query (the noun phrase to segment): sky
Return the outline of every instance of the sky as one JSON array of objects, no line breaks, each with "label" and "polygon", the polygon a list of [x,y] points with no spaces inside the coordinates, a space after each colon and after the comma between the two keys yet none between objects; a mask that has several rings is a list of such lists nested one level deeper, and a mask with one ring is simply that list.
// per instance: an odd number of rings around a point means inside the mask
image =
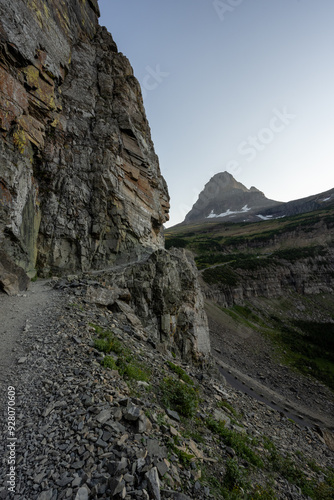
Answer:
[{"label": "sky", "polygon": [[100,23],[109,29],[120,51],[128,57],[142,88],[144,103],[156,152],[159,157],[161,171],[167,182],[171,199],[170,220],[166,227],[182,222],[207,182],[215,173],[227,171],[247,187],[256,186],[269,198],[279,201],[290,201],[334,188],[334,0],[99,0],[101,14]]}]

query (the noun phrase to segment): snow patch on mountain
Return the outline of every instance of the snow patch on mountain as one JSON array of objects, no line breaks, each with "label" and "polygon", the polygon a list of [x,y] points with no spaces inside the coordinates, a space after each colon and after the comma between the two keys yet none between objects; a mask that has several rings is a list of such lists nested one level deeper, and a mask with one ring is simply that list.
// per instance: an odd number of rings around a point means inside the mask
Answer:
[{"label": "snow patch on mountain", "polygon": [[249,205],[245,205],[240,211],[233,211],[229,209],[227,211],[220,214],[215,214],[213,210],[211,212],[206,218],[208,219],[213,218],[219,218],[229,216],[231,215],[245,213],[251,210],[252,209],[247,206]]}]

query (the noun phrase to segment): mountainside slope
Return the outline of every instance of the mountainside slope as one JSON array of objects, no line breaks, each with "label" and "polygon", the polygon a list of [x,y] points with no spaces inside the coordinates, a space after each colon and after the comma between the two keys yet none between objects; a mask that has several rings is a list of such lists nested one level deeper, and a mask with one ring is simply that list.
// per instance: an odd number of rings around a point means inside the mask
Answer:
[{"label": "mountainside slope", "polygon": [[[233,350],[235,358],[232,364],[237,368],[244,364],[255,377],[261,369],[254,371],[251,367],[256,365],[252,343],[247,349],[241,344],[238,333],[241,325],[246,325],[256,333],[257,338],[267,338],[269,343],[277,346],[278,363],[287,363],[308,376],[312,375],[334,389],[334,317],[333,313],[334,273],[334,207],[289,217],[257,223],[246,223],[238,224],[209,222],[177,226],[166,231],[166,245],[183,247],[193,252],[198,267],[201,271],[203,293],[211,304],[215,304],[224,314],[212,314],[212,306],[207,310],[211,332],[215,337],[214,345],[220,344],[222,360],[231,359],[230,355]],[[258,340],[259,360],[264,345]],[[228,343],[233,346],[226,350]],[[273,378],[270,383],[276,384]],[[279,390],[285,390],[283,385]]]},{"label": "mountainside slope", "polygon": [[[0,498],[16,498],[33,500],[70,498],[74,500],[122,499],[171,500],[242,500],[246,498],[274,500],[331,500],[334,491],[333,476],[334,456],[330,432],[307,421],[299,425],[280,412],[226,385],[217,372],[204,370],[176,361],[170,353],[157,350],[149,339],[148,330],[134,325],[130,315],[93,302],[91,290],[94,286],[100,297],[105,290],[103,276],[93,283],[89,274],[77,280],[57,280],[57,290],[52,290],[48,283],[33,283],[33,290],[21,297],[0,296],[1,309],[7,311],[0,326],[1,339],[10,334],[11,356],[15,364],[1,372],[1,378],[16,403],[16,470],[9,475],[9,464],[1,468]],[[4,417],[0,424],[2,435],[8,437],[8,422]],[[0,399],[7,411],[7,391],[2,391]],[[0,441],[1,450],[8,455],[7,438]],[[24,334],[16,326],[21,323],[25,328]],[[18,310],[14,319],[12,309]]]}]

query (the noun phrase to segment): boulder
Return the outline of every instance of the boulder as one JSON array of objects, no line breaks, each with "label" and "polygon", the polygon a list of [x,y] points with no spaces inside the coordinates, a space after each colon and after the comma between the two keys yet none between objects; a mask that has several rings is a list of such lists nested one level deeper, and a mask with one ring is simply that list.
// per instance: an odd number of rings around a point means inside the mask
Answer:
[{"label": "boulder", "polygon": [[9,295],[16,295],[20,292],[27,290],[30,280],[29,278],[22,268],[15,264],[6,254],[6,253],[0,250],[0,289]]}]

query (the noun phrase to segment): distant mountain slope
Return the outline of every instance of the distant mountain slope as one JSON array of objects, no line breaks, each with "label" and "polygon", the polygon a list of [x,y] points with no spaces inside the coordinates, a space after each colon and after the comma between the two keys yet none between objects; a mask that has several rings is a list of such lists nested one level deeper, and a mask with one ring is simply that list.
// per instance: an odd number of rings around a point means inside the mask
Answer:
[{"label": "distant mountain slope", "polygon": [[[193,254],[200,273],[203,292],[210,306],[207,310],[212,345],[217,347],[222,354],[222,358],[238,369],[244,364],[246,373],[251,373],[254,366],[253,376],[262,372],[263,344],[259,335],[273,343],[282,363],[291,366],[303,373],[319,380],[334,391],[334,197],[321,195],[283,205],[286,210],[297,210],[317,204],[328,204],[324,208],[287,217],[273,218],[251,223],[233,223],[213,218],[178,225],[165,231],[166,247],[182,247]],[[258,351],[252,354],[253,345],[240,338],[240,326],[249,328],[252,338],[258,338]],[[277,382],[273,378],[270,383],[273,388]]]},{"label": "distant mountain slope", "polygon": [[235,180],[233,176],[227,172],[215,174],[205,186],[198,199],[190,211],[186,216],[183,224],[188,224],[197,221],[209,221],[213,219],[232,222],[251,222],[295,215],[319,209],[334,203],[334,189],[330,190],[326,192],[305,198],[285,203],[268,199],[264,194],[255,187],[247,188],[241,183]]}]

